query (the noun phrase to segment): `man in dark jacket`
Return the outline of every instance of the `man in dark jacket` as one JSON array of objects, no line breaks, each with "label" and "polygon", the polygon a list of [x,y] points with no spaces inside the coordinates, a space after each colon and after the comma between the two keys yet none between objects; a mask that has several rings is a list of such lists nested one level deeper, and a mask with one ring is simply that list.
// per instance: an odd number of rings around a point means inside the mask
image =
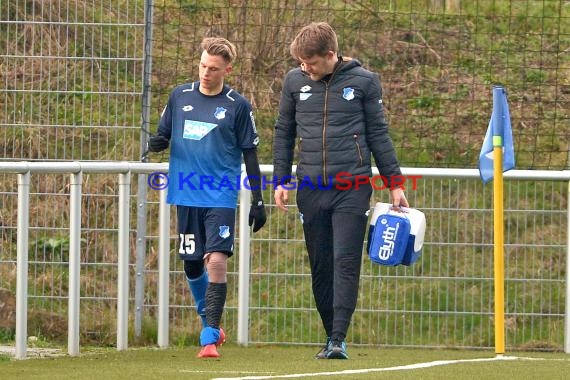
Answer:
[{"label": "man in dark jacket", "polygon": [[[286,211],[289,190],[297,187],[297,202],[303,227],[311,269],[313,294],[327,337],[326,344],[315,357],[321,359],[348,359],[345,339],[357,301],[363,244],[367,224],[372,186],[369,179],[372,175],[371,154],[390,191],[393,206],[409,206],[402,189],[390,183],[390,178],[401,178],[400,168],[384,116],[380,82],[377,75],[363,68],[359,61],[339,56],[336,32],[327,23],[319,22],[303,27],[290,46],[291,55],[301,64],[286,75],[283,86],[274,138],[273,162],[277,183],[274,196],[277,206]],[[291,185],[291,174],[296,138],[298,142],[297,186]]]}]

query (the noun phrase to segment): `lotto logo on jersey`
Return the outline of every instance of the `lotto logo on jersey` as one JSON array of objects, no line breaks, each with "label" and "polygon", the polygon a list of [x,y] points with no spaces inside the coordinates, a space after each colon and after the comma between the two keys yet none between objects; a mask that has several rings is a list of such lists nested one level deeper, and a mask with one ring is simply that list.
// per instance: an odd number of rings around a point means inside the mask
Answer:
[{"label": "lotto logo on jersey", "polygon": [[185,120],[183,134],[183,138],[187,139],[196,140],[200,140],[215,128],[217,124],[201,122],[192,120]]}]

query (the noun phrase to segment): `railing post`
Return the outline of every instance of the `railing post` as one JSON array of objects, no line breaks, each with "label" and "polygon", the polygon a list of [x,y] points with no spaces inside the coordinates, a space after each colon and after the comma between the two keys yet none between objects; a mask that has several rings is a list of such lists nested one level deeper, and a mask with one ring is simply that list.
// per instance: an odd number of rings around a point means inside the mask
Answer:
[{"label": "railing post", "polygon": [[125,350],[128,346],[128,314],[129,292],[129,219],[130,203],[129,205],[131,179],[130,172],[119,174],[119,215],[118,238],[118,281],[117,314],[117,350]]},{"label": "railing post", "polygon": [[[568,207],[566,211],[566,278],[566,312],[564,315],[564,352],[570,355],[570,205],[567,201]],[[568,181],[568,194],[566,194],[566,200],[570,202],[570,181]]]},{"label": "railing post", "polygon": [[[147,175],[140,173],[138,177],[137,204],[137,214],[136,261],[135,268],[136,274],[134,296],[135,304],[134,331],[136,338],[141,337],[144,300],[144,277],[146,245],[146,239],[147,193],[148,189],[147,182]],[[141,156],[146,152],[149,135],[146,131],[150,131],[151,119],[151,106],[152,90],[151,86],[152,70],[153,12],[153,0],[145,0],[144,37],[143,67],[142,104],[142,121],[140,137],[140,146]],[[144,162],[148,161],[143,157],[141,157]]]},{"label": "railing post", "polygon": [[159,218],[159,236],[158,281],[158,345],[162,348],[168,347],[169,341],[169,273],[170,235],[170,211],[169,206],[166,201],[167,189],[163,189],[160,193]]},{"label": "railing post", "polygon": [[[250,251],[250,229],[248,223],[248,219],[251,200],[251,191],[241,188],[239,198],[239,250],[238,255],[239,259],[238,278],[238,324],[237,343],[247,347],[249,338],[249,305]],[[243,171],[241,178],[244,178]]]},{"label": "railing post", "polygon": [[69,270],[69,291],[68,308],[68,352],[70,356],[79,356],[79,334],[80,312],[80,284],[81,232],[81,209],[82,187],[82,171],[71,174],[70,181],[70,227]]},{"label": "railing post", "polygon": [[28,267],[28,240],[29,218],[29,197],[30,171],[22,174],[18,174],[18,206],[17,229],[17,273],[16,296],[16,308],[15,359],[25,359],[27,351],[27,319]]},{"label": "railing post", "polygon": [[136,229],[136,249],[135,272],[134,307],[134,334],[137,338],[141,336],[142,328],[143,311],[144,303],[144,284],[146,245],[147,247],[146,237],[147,227],[146,229],[147,217],[147,174],[138,174],[137,206]]}]

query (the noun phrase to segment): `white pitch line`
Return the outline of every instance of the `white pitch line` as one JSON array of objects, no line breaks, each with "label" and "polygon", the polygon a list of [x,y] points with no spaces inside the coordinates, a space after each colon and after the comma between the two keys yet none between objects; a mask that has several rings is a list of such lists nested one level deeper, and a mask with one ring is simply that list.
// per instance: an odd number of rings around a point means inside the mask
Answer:
[{"label": "white pitch line", "polygon": [[506,360],[554,360],[552,359],[523,357],[505,356],[497,356],[493,358],[462,359],[454,360],[440,360],[392,367],[380,368],[374,368],[351,370],[346,370],[334,372],[327,372],[305,373],[280,375],[236,377],[228,378],[215,378],[210,380],[261,380],[266,379],[289,378],[314,377],[319,376],[329,376],[353,374],[357,374],[379,372],[419,369],[452,364],[472,362],[484,362]]},{"label": "white pitch line", "polygon": [[275,372],[269,371],[250,371],[228,370],[224,371],[210,370],[181,370],[178,372],[185,373],[229,373],[227,374],[234,373],[241,374],[245,373],[252,374],[261,374],[259,373],[267,374],[271,374]]}]

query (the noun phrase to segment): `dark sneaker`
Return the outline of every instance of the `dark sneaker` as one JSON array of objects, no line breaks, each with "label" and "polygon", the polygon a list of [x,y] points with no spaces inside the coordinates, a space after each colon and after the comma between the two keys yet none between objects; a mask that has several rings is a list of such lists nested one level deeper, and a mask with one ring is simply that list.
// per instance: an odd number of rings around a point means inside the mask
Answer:
[{"label": "dark sneaker", "polygon": [[329,345],[331,340],[328,336],[325,344],[321,349],[315,356],[314,358],[317,359],[327,359],[328,349],[329,351]]},{"label": "dark sneaker", "polygon": [[328,346],[328,352],[326,356],[327,359],[347,359],[349,358],[346,350],[346,344],[344,340],[340,341],[335,339],[336,340],[331,340],[331,341]]}]

